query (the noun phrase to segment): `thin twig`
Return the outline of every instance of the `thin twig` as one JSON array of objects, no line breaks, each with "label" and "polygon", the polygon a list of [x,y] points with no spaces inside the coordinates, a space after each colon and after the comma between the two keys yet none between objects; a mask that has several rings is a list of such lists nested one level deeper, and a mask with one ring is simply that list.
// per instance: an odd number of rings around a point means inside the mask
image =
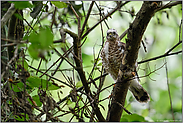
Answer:
[{"label": "thin twig", "polygon": [[5,71],[3,71],[2,75],[1,73],[1,78],[3,78],[4,74],[5,74],[9,67],[11,67],[11,65],[10,64],[17,58],[18,54],[18,48],[19,46],[17,44],[15,51],[14,50],[14,55],[11,60],[7,63],[7,65],[5,69]]},{"label": "thin twig", "polygon": [[[101,14],[101,10],[95,1],[95,4],[97,7],[99,11],[100,15],[100,21],[101,19],[101,15],[104,19],[104,14],[102,12]],[[104,20],[104,22],[106,25],[109,30],[109,27],[106,21]]]},{"label": "thin twig", "polygon": [[120,38],[119,36],[120,40],[122,40],[124,36],[128,33],[128,30],[129,28],[123,32],[120,36]]},{"label": "thin twig", "polygon": [[61,57],[54,62],[41,76],[38,77],[40,78],[52,68],[58,61],[64,57],[66,57],[72,50],[73,46],[69,48],[63,55],[63,57]]},{"label": "thin twig", "polygon": [[180,44],[183,42],[181,41],[178,42],[178,43],[174,45],[171,49],[170,49],[164,54],[168,54]]},{"label": "thin twig", "polygon": [[165,57],[165,63],[166,61],[165,65],[166,73],[167,82],[168,92],[170,100],[171,109],[172,115],[174,121],[175,123],[175,119],[173,111],[174,112],[173,110],[172,101],[171,97],[169,84],[168,75],[168,69],[166,59]]},{"label": "thin twig", "polygon": [[123,105],[118,102],[115,102],[120,106],[130,115],[133,114],[129,111],[124,107],[123,106]]},{"label": "thin twig", "polygon": [[88,30],[87,31],[81,38],[82,40],[85,36],[89,35],[87,34],[90,33],[97,25],[98,27],[98,23],[99,24],[110,16],[120,8],[129,2],[130,1],[127,1],[124,3],[119,2],[121,3],[117,5],[115,9],[114,9],[103,18],[99,21],[92,27]]},{"label": "thin twig", "polygon": [[[143,76],[138,77],[141,78],[149,76],[153,73],[157,71],[162,68],[165,64],[162,65],[162,66],[152,71],[151,72],[151,69],[149,73]],[[150,69],[150,66],[149,68]]]},{"label": "thin twig", "polygon": [[81,34],[80,32],[81,35],[78,36],[80,37],[82,35],[85,27],[87,23],[89,17],[94,3],[94,1],[91,2],[93,3],[91,3],[87,14],[84,22],[81,30]]},{"label": "thin twig", "polygon": [[[73,87],[65,82],[58,79],[46,73],[45,74],[45,75],[53,79],[58,81],[59,82],[64,84],[71,88],[73,88]],[[42,71],[35,68],[29,65],[28,64],[29,67],[41,73],[44,73]]]},{"label": "thin twig", "polygon": [[144,51],[147,52],[147,51],[144,41],[143,40],[141,41],[144,48]]},{"label": "thin twig", "polygon": [[[39,70],[40,67],[43,59],[42,60],[42,57],[40,61],[37,69]],[[38,73],[38,71],[36,71],[36,76]]]},{"label": "thin twig", "polygon": [[[57,102],[57,104],[61,104],[61,103],[71,96],[70,93],[69,95],[65,97],[61,100]],[[103,75],[96,78],[93,80],[95,81],[101,78],[106,76],[107,75],[109,74],[107,73],[103,74]],[[83,85],[82,87],[79,88],[75,91],[77,92],[83,89]],[[91,84],[93,82],[88,82],[88,84]]]},{"label": "thin twig", "polygon": [[182,51],[178,51],[178,52],[171,53],[169,54],[165,54],[152,58],[138,62],[138,64],[140,64],[151,61],[161,58],[168,56],[174,55],[177,54],[182,53]]},{"label": "thin twig", "polygon": [[170,8],[179,4],[182,4],[182,1],[177,1],[175,2],[169,3],[165,5],[164,5],[156,10],[156,12],[157,12],[164,9],[169,8]]}]

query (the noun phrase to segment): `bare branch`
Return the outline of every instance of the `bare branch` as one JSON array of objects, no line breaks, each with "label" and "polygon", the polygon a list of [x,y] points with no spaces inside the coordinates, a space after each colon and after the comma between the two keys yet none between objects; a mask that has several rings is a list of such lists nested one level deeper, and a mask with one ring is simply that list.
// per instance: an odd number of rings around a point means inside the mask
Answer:
[{"label": "bare branch", "polygon": [[121,3],[117,5],[115,9],[114,9],[103,18],[92,27],[88,30],[87,31],[81,38],[82,39],[86,36],[87,36],[89,32],[91,32],[97,25],[98,27],[98,23],[99,24],[110,16],[120,8],[129,2],[130,1],[127,1],[124,3],[119,2]]},{"label": "bare branch", "polygon": [[82,83],[83,85],[83,87],[89,100],[90,100],[91,105],[99,121],[105,121],[105,120],[95,100],[93,101],[95,102],[91,103],[93,99],[92,96],[93,98],[93,96],[88,85],[88,83],[86,79],[85,73],[83,69],[82,62],[81,51],[79,47],[80,46],[81,46],[80,42],[81,44],[80,40],[76,34],[66,29],[64,29],[66,32],[70,34],[70,35],[73,39],[73,43],[74,55],[74,59],[76,64],[76,68],[75,68],[79,75]]},{"label": "bare branch", "polygon": [[[59,82],[64,84],[71,88],[72,88],[72,86],[63,81],[60,80],[46,73],[45,74],[45,75],[53,79],[58,81]],[[28,64],[29,67],[41,73],[44,73],[42,71],[35,68],[29,65]]]},{"label": "bare branch", "polygon": [[165,57],[165,63],[166,61],[165,65],[166,73],[167,82],[168,92],[170,100],[171,109],[172,115],[174,121],[175,123],[174,111],[173,110],[172,101],[171,97],[169,84],[168,75],[168,69],[166,59]]},{"label": "bare branch", "polygon": [[11,17],[14,13],[15,13],[16,9],[13,3],[11,3],[11,5],[7,12],[5,13],[1,20],[1,28],[4,27],[4,26],[6,23]]},{"label": "bare branch", "polygon": [[165,55],[168,54],[180,44],[183,42],[181,41],[180,41],[176,44],[170,49],[165,53]]},{"label": "bare branch", "polygon": [[94,3],[94,1],[91,2],[93,3],[91,3],[87,14],[84,22],[81,30],[81,34],[80,32],[81,35],[78,36],[80,37],[82,35],[85,27],[87,23],[89,17]]},{"label": "bare branch", "polygon": [[182,51],[178,51],[173,53],[167,54],[165,54],[152,58],[142,61],[138,62],[138,64],[139,64],[151,61],[156,60],[160,58],[162,58],[168,56],[174,55],[177,54],[182,53]]},{"label": "bare branch", "polygon": [[182,4],[182,1],[177,1],[175,2],[169,3],[165,5],[164,5],[161,7],[155,10],[157,12],[164,9],[169,8],[170,8],[179,4]]},{"label": "bare branch", "polygon": [[121,34],[119,38],[120,38],[121,41],[128,32],[128,30],[129,28],[126,30]]},{"label": "bare branch", "polygon": [[126,109],[123,105],[118,102],[115,102],[124,109],[127,113],[131,115],[132,113]]},{"label": "bare branch", "polygon": [[[69,95],[65,97],[61,100],[58,102],[56,103],[59,104],[60,104],[64,101],[71,96],[70,93]],[[106,76],[107,75],[109,74],[107,73],[103,74],[103,75],[98,77],[93,80],[94,81],[95,81]],[[75,91],[77,92],[82,90],[83,88],[83,86],[79,88]],[[91,81],[87,83],[89,84],[93,83],[91,82]]]}]

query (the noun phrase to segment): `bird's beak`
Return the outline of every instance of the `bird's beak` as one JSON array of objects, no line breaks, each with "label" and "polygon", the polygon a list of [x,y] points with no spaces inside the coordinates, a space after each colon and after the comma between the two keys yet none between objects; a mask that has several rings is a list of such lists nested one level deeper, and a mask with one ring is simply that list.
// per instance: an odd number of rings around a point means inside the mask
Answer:
[{"label": "bird's beak", "polygon": [[112,33],[109,33],[109,36],[112,37]]}]

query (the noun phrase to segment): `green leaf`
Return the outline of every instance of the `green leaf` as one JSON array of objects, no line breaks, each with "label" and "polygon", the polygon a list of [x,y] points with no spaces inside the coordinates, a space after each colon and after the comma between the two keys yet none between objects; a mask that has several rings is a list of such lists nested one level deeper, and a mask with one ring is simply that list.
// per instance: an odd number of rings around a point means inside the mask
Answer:
[{"label": "green leaf", "polygon": [[[15,115],[14,118],[18,121],[25,121],[24,117],[24,113],[20,113],[22,116]],[[30,119],[29,118],[28,114],[26,114],[26,120]]]},{"label": "green leaf", "polygon": [[60,88],[52,84],[53,83],[44,79],[39,78],[39,77],[32,76],[28,78],[27,81],[29,86],[33,88],[35,87],[39,87],[42,86],[42,88],[46,88],[48,84],[48,89],[51,90],[56,90]]},{"label": "green leaf", "polygon": [[41,45],[44,49],[47,49],[53,42],[53,36],[52,32],[50,28],[46,26],[47,27],[41,28],[39,35],[39,41]]},{"label": "green leaf", "polygon": [[42,101],[41,103],[38,95],[36,95],[32,97],[33,99],[36,103],[38,107],[42,106]]},{"label": "green leaf", "polygon": [[18,19],[23,20],[23,18],[20,14],[16,13],[13,14],[18,18]]},{"label": "green leaf", "polygon": [[18,82],[20,83],[12,84],[10,85],[10,89],[14,91],[14,92],[18,92],[23,91],[24,87],[24,84],[22,82]]},{"label": "green leaf", "polygon": [[51,1],[52,5],[53,4],[58,8],[66,8],[67,6],[67,4],[63,2],[57,1]]},{"label": "green leaf", "polygon": [[[27,70],[28,70],[28,64],[24,58],[24,63],[22,65],[22,58],[19,58],[18,61],[19,61],[19,65],[20,65]],[[17,64],[16,63],[15,68],[17,68]],[[23,67],[23,65],[24,65],[24,66]]]},{"label": "green leaf", "polygon": [[52,85],[47,88],[50,90],[56,90],[61,88],[57,86],[56,86],[52,84],[50,84]]},{"label": "green leaf", "polygon": [[145,122],[145,121],[144,117],[141,116],[137,114],[134,114],[130,115],[123,115],[120,121],[121,122],[127,121],[126,122],[128,121],[129,122]]},{"label": "green leaf", "polygon": [[33,59],[38,59],[39,57],[38,56],[39,54],[38,49],[35,48],[33,44],[31,44],[28,49],[28,51],[30,55]]},{"label": "green leaf", "polygon": [[[38,95],[34,95],[32,98],[35,103],[36,103],[38,107],[42,106],[42,102],[40,100]],[[31,102],[29,98],[28,97],[28,101],[33,105],[32,100]]]},{"label": "green leaf", "polygon": [[37,77],[32,76],[28,78],[27,81],[29,86],[33,88],[35,87],[39,87],[41,84],[41,79]]},{"label": "green leaf", "polygon": [[15,7],[16,8],[21,10],[21,9],[33,7],[33,5],[28,1],[11,1],[11,3],[14,3]]},{"label": "green leaf", "polygon": [[29,42],[30,40],[31,44],[38,44],[39,42],[38,38],[39,40],[39,35],[35,32],[34,31],[30,34],[29,38]]}]

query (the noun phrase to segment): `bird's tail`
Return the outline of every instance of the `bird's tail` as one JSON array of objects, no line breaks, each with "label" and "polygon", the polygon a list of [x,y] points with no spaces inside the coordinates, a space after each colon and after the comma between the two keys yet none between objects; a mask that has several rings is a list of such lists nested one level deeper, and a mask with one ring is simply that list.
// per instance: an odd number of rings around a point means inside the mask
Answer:
[{"label": "bird's tail", "polygon": [[150,100],[149,95],[147,92],[142,86],[139,82],[140,81],[136,78],[130,81],[131,83],[129,89],[133,94],[137,101],[141,102],[141,103],[145,102],[146,103]]}]

